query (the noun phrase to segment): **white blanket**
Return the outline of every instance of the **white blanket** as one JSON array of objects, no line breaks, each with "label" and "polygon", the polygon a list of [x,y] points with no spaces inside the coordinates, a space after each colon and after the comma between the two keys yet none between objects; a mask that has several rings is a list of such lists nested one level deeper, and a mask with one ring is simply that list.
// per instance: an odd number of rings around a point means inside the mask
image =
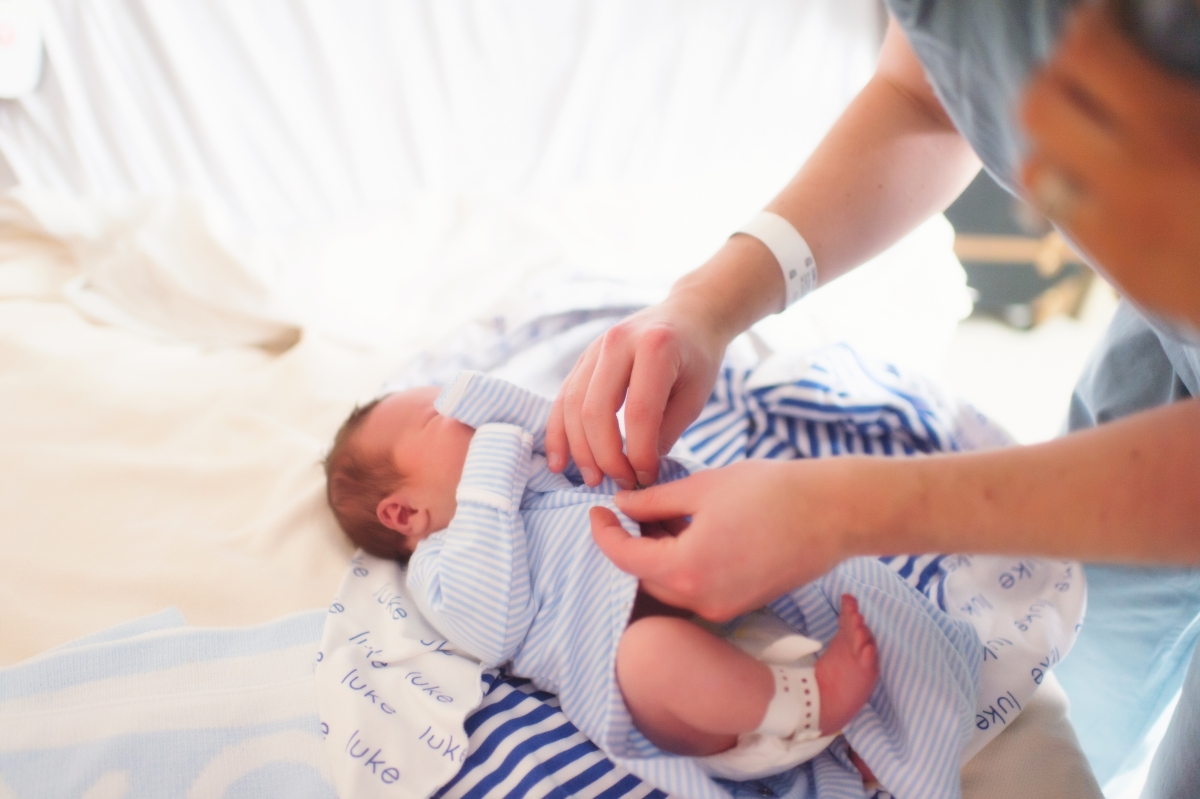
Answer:
[{"label": "white blanket", "polygon": [[317,697],[329,761],[341,796],[424,799],[455,777],[467,755],[468,739],[464,726],[467,717],[483,700],[480,663],[459,653],[421,616],[405,585],[404,569],[397,563],[359,554],[352,562],[335,599],[329,607],[317,662]]}]

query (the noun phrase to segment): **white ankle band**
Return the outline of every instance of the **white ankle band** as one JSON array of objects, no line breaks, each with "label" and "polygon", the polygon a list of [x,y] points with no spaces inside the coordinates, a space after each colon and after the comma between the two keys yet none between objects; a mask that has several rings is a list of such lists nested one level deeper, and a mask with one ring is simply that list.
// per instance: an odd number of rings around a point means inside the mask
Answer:
[{"label": "white ankle band", "polygon": [[786,739],[795,735],[800,738],[817,737],[819,733],[820,704],[814,668],[808,667],[769,665],[775,681],[775,691],[762,722],[754,733]]}]

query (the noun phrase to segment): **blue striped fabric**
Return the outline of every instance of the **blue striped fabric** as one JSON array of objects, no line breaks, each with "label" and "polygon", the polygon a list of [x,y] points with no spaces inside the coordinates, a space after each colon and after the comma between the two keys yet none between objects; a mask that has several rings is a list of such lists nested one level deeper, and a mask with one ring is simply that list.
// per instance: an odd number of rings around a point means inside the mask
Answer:
[{"label": "blue striped fabric", "polygon": [[[971,717],[978,664],[973,632],[933,609],[941,602],[940,555],[854,561],[778,602],[775,610],[798,629],[824,641],[832,635],[838,598],[845,589],[856,595],[882,647],[887,675],[871,704],[845,732],[857,750],[868,753],[898,797],[958,796],[958,754]],[[811,359],[803,376],[784,384],[757,386],[749,372],[726,368],[708,404],[681,442],[699,460],[714,467],[750,457],[784,458],[825,457],[847,454],[916,455],[958,448],[947,411],[936,392],[889,367],[868,362],[848,347],[830,347]],[[628,725],[595,722],[615,714],[613,686],[590,692],[574,707],[554,681],[539,678],[536,685],[492,671],[487,700],[470,720],[471,752],[459,777],[444,789],[445,796],[661,796],[650,784],[667,785],[677,796],[708,796],[714,782],[645,768],[654,750]],[[463,374],[439,398],[439,410],[478,427],[493,421],[519,425],[533,434],[530,474],[520,513],[528,529],[550,530],[550,535],[528,533],[527,544],[534,596],[571,596],[582,581],[612,565],[563,544],[574,523],[586,531],[586,507],[606,503],[616,487],[606,483],[593,490],[545,471],[539,455],[549,402],[502,382]],[[841,740],[815,760],[772,780],[722,787],[734,795],[861,799],[865,795]],[[542,674],[564,652],[574,661],[595,662],[618,637],[623,624],[605,627],[579,617],[571,623],[541,630],[532,622],[526,649],[512,660],[515,673]],[[465,603],[477,617],[513,600],[494,571],[469,571],[475,591],[489,582],[490,605],[477,599]],[[488,621],[473,634],[485,640],[495,629],[489,640],[512,639],[514,630]],[[489,478],[488,491],[500,497],[516,483],[516,469],[504,480]],[[664,461],[666,480],[687,474],[677,462]],[[588,735],[570,723],[556,703],[560,699]],[[595,740],[619,756],[610,761],[590,740]],[[948,664],[942,671],[928,669],[931,658]],[[941,723],[930,724],[930,704]],[[493,525],[497,509],[486,508]]]},{"label": "blue striped fabric", "polygon": [[950,424],[950,418],[934,388],[900,374],[894,367],[872,363],[844,344],[825,348],[811,358],[802,378],[781,384],[755,387],[752,371],[725,367],[709,402],[682,439],[690,451],[704,464],[717,467],[747,458],[793,459],[847,455],[913,455],[958,449]]},{"label": "blue striped fabric", "polygon": [[635,799],[666,799],[667,794],[651,786],[610,761],[597,746],[565,717],[554,694],[538,690],[529,680],[515,678],[495,669],[484,672],[485,696],[482,705],[467,721],[467,732],[470,737],[470,752],[457,776],[436,795],[437,799],[483,799],[487,797],[505,797],[509,799],[561,799],[576,796]]},{"label": "blue striped fabric", "polygon": [[[549,471],[536,445],[543,440],[550,401],[504,381],[475,373],[464,373],[444,390],[435,404],[439,412],[476,427],[457,492],[459,509],[448,528],[423,540],[410,560],[407,582],[423,614],[447,639],[492,667],[511,661],[513,672],[530,678],[539,689],[556,692],[565,712],[576,726],[624,768],[682,796],[719,799],[726,794],[690,759],[661,752],[635,728],[615,680],[616,649],[632,609],[638,581],[609,562],[591,540],[589,508],[602,504],[616,512],[630,533],[638,534],[638,525],[619,512],[611,499],[618,487],[607,479],[594,489]],[[680,464],[664,458],[660,470],[667,481],[688,474]]]}]

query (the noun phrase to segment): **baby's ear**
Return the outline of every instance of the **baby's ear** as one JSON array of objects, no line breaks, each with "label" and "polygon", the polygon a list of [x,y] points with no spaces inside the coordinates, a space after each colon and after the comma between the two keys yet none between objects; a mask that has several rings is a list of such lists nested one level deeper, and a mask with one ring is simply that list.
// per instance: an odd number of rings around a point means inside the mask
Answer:
[{"label": "baby's ear", "polygon": [[377,506],[376,515],[381,524],[390,529],[407,536],[420,536],[426,532],[422,529],[423,515],[416,510],[402,492],[398,490],[381,500]]}]

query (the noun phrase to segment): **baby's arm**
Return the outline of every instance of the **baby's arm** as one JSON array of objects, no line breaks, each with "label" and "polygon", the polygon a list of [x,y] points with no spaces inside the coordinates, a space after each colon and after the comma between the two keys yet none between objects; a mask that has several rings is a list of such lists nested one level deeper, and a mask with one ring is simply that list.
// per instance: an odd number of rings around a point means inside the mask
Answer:
[{"label": "baby's arm", "polygon": [[452,643],[491,667],[511,660],[523,640],[536,612],[527,561],[527,544],[519,506],[529,476],[532,435],[512,424],[484,424],[478,428],[472,439],[456,495],[457,510],[448,528],[422,541],[409,562],[407,582],[423,615]]},{"label": "baby's arm", "polygon": [[501,379],[475,372],[463,371],[444,389],[434,404],[438,412],[476,428],[487,422],[502,422],[518,426],[533,435],[533,452],[544,452],[545,430],[552,402],[546,398]]}]

